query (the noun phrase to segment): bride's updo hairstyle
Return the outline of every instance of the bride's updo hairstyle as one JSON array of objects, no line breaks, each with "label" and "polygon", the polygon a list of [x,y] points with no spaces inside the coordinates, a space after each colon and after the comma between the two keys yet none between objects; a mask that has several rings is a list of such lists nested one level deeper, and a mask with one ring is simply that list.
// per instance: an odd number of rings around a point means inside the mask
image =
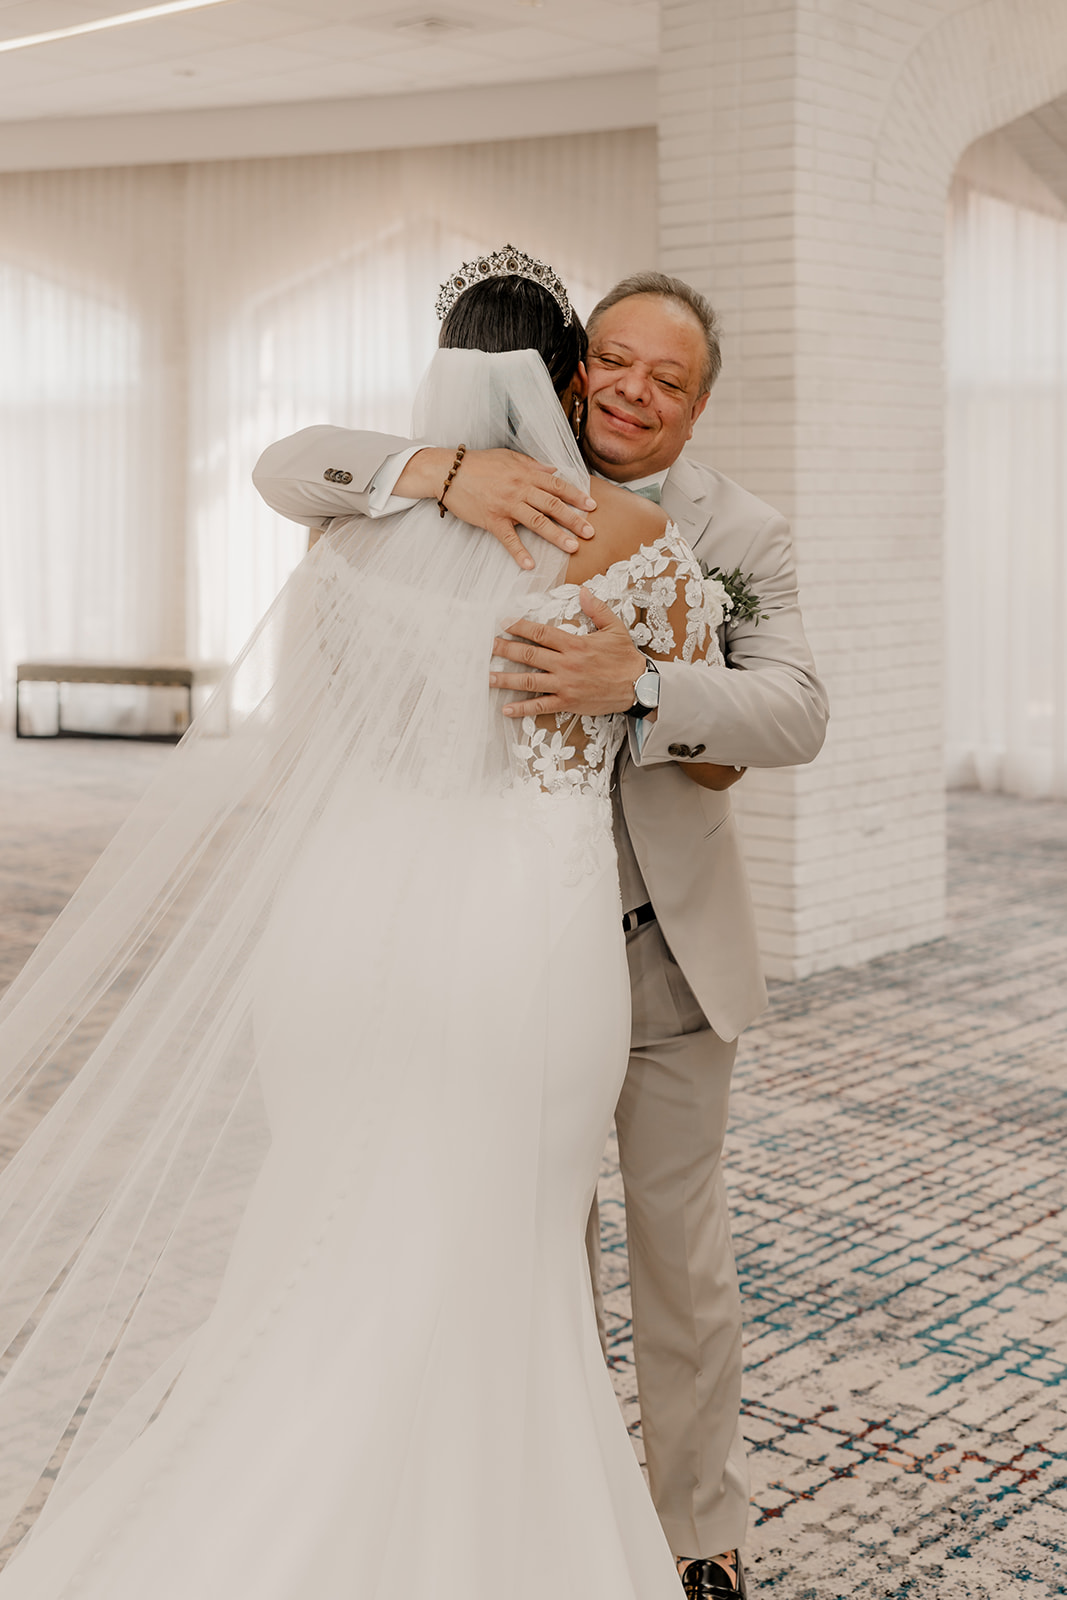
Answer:
[{"label": "bride's updo hairstyle", "polygon": [[589,349],[585,329],[573,313],[568,324],[556,299],[540,284],[514,274],[478,281],[462,293],[444,318],[439,337],[440,348],[471,348],[493,353],[527,349],[537,350],[544,361],[557,394],[563,394]]}]

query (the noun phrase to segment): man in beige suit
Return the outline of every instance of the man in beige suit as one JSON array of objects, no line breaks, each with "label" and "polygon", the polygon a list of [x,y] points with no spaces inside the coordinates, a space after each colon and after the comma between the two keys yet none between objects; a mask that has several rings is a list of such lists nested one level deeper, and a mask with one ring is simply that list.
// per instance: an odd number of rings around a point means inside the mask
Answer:
[{"label": "man in beige suit", "polygon": [[[802,629],[788,526],[780,515],[721,474],[682,455],[721,364],[714,314],[690,286],[658,274],[640,274],[611,290],[591,316],[583,451],[593,471],[659,500],[703,563],[744,574],[760,615],[727,622],[723,643],[729,671],[712,673],[678,662],[662,663],[653,675],[619,620],[590,601],[598,631],[584,636],[520,624],[499,648],[517,668],[497,675],[497,685],[539,697],[524,709],[631,713],[630,741],[620,754],[615,791],[616,832],[633,1004],[632,1058],[616,1116],[626,1204],[635,1349],[643,1431],[653,1497],[691,1600],[724,1600],[747,1592],[739,1555],[747,1520],[748,1482],[741,1428],[741,1316],[721,1161],[737,1035],[766,1005],[752,910],[727,787],[747,766],[771,767],[810,761],[821,747],[828,709]],[[282,514],[314,526],[333,516],[381,513],[405,503],[398,496],[440,496],[453,453],[387,436],[312,427],[266,450],[253,477],[264,499]],[[548,468],[499,450],[467,455],[447,492],[449,510],[498,537],[522,560],[517,524],[574,551],[589,502]],[[686,763],[719,764],[714,788],[696,786],[678,769]]]}]

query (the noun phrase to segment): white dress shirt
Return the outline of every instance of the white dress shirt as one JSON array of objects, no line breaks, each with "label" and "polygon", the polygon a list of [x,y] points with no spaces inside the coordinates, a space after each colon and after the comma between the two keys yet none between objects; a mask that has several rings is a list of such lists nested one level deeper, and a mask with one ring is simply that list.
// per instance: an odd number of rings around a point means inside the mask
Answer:
[{"label": "white dress shirt", "polygon": [[392,494],[393,488],[408,462],[423,446],[414,447],[387,457],[371,480],[368,490],[369,501],[367,514],[372,518],[391,514],[412,508],[417,503],[416,499]]}]

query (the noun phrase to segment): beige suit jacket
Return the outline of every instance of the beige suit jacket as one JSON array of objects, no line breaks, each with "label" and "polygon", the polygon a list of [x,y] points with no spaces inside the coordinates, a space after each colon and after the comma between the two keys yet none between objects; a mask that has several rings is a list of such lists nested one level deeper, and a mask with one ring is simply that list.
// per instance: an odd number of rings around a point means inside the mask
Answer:
[{"label": "beige suit jacket", "polygon": [[[713,673],[678,662],[661,666],[661,705],[638,750],[634,729],[619,762],[620,800],[634,851],[666,940],[717,1034],[732,1040],[767,1003],[750,894],[729,794],[704,791],[678,769],[689,759],[757,767],[774,767],[811,761],[822,746],[828,707],[802,628],[789,527],[777,512],[723,475],[684,456],[669,470],[662,505],[702,561],[727,573],[739,566],[761,601],[761,622],[727,625],[722,639],[730,672]],[[259,492],[275,511],[309,526],[365,512],[370,483],[385,457],[410,446],[410,439],[315,426],[267,448],[252,475]]]}]

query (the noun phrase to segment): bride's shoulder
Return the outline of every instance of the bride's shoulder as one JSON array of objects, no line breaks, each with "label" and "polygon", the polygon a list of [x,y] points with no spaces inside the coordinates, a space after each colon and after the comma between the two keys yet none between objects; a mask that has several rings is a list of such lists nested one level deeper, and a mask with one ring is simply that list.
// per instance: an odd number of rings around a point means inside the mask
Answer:
[{"label": "bride's shoulder", "polygon": [[661,507],[651,500],[633,492],[624,486],[604,479],[593,478],[590,491],[597,503],[596,510],[589,516],[598,533],[612,534],[615,530],[639,543],[646,543],[657,537],[667,527],[667,518]]},{"label": "bride's shoulder", "polygon": [[595,530],[594,538],[582,541],[579,551],[569,560],[567,581],[582,583],[620,561],[628,559],[643,546],[653,544],[664,535],[669,525],[666,515],[657,504],[618,485],[601,479],[594,479],[590,491],[598,504],[588,517]]}]

